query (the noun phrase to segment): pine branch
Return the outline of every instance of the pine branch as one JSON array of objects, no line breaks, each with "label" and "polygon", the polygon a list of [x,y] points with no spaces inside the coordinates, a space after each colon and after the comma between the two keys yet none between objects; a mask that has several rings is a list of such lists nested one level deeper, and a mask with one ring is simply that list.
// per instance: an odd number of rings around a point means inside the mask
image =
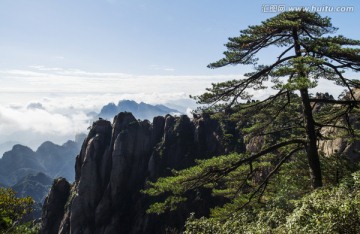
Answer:
[{"label": "pine branch", "polygon": [[356,100],[354,96],[353,92],[348,83],[341,73],[342,72],[339,72],[336,66],[332,64],[324,62],[323,64],[331,68],[333,68],[333,69],[340,78],[345,86],[347,87],[349,92],[350,92],[350,94],[354,101],[355,100]]},{"label": "pine branch", "polygon": [[250,196],[247,202],[243,204],[243,205],[236,209],[236,211],[238,211],[242,209],[246,206],[248,205],[261,189],[262,189],[262,192],[260,194],[259,199],[261,198],[268,184],[270,179],[273,175],[277,173],[280,168],[286,161],[288,159],[294,154],[299,151],[303,149],[304,148],[298,147],[293,150],[288,154],[284,156],[271,172],[269,173],[265,179]]}]

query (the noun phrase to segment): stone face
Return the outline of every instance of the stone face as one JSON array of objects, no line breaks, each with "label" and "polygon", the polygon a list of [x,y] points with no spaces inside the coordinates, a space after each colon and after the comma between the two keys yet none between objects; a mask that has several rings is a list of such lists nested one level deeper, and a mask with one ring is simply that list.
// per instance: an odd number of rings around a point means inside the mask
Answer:
[{"label": "stone face", "polygon": [[[183,205],[179,211],[160,216],[146,214],[147,207],[155,198],[150,198],[144,195],[140,191],[146,184],[146,180],[154,180],[160,176],[165,176],[170,174],[171,169],[181,169],[194,164],[195,158],[205,158],[225,153],[220,143],[222,133],[219,124],[210,118],[200,118],[191,121],[187,116],[175,117],[168,115],[164,117],[155,117],[152,124],[148,121],[137,121],[131,113],[126,113],[117,114],[112,125],[107,120],[100,120],[94,123],[83,145],[80,153],[77,157],[75,169],[76,178],[71,191],[64,191],[63,197],[67,197],[67,205],[65,210],[54,206],[55,199],[50,198],[55,196],[51,192],[45,203],[43,213],[52,215],[43,215],[42,228],[42,233],[161,233],[168,227],[181,227],[185,221],[188,213],[192,210],[206,214],[208,208],[198,199]],[[56,216],[56,221],[52,217]],[[62,217],[59,222],[58,217]]]}]

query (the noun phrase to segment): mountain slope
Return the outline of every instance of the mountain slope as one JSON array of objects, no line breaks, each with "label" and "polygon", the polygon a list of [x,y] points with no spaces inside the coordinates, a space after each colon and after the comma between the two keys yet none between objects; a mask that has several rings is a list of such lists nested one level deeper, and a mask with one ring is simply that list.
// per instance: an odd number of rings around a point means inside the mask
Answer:
[{"label": "mountain slope", "polygon": [[20,145],[14,145],[11,151],[5,152],[3,156],[0,160],[0,182],[8,186],[14,185],[17,181],[29,174],[34,174],[38,172],[44,172],[47,170],[39,163],[35,153],[28,147]]},{"label": "mountain slope", "polygon": [[39,173],[35,175],[28,175],[22,178],[13,186],[12,187],[16,192],[18,197],[25,197],[29,196],[33,198],[37,203],[43,203],[45,198],[48,193],[50,188],[53,181],[54,180],[43,173],[39,172],[41,173]]},{"label": "mountain slope", "polygon": [[17,145],[13,146],[12,150],[5,152],[3,156],[0,160],[0,183],[6,186],[12,186],[19,182],[23,178],[29,175],[35,175],[41,172],[53,178],[61,176],[66,178],[70,181],[73,181],[75,174],[73,170],[76,156],[80,150],[81,142],[69,141],[62,145],[57,145],[48,141],[41,144],[35,152],[27,146]]},{"label": "mountain slope", "polygon": [[14,145],[19,144],[18,142],[14,141],[7,141],[0,144],[0,156],[1,158],[3,154],[8,151],[11,150]]}]

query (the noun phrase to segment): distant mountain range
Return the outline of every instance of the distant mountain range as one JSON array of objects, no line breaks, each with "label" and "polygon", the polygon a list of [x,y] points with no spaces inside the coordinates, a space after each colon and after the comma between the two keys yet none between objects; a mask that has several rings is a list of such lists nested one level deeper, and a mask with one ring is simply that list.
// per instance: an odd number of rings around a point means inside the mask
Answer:
[{"label": "distant mountain range", "polygon": [[102,107],[101,111],[98,115],[98,117],[107,119],[111,119],[117,114],[121,112],[131,112],[135,118],[144,120],[145,119],[152,121],[155,116],[164,116],[167,114],[175,114],[179,115],[184,113],[168,107],[163,105],[153,105],[142,102],[138,103],[134,101],[130,100],[121,100],[117,105],[114,103],[110,103]]},{"label": "distant mountain range", "polygon": [[42,203],[45,197],[48,192],[54,178],[63,177],[72,182],[75,178],[74,167],[76,155],[80,152],[81,145],[86,135],[82,134],[76,137],[76,141],[68,141],[61,146],[48,141],[41,144],[35,152],[31,149],[29,147],[18,144],[13,146],[11,150],[4,153],[3,157],[0,160],[0,187],[10,187],[14,189],[19,197],[30,196],[38,203]]},{"label": "distant mountain range", "polygon": [[40,172],[46,174],[52,178],[55,178],[61,176],[70,181],[74,181],[74,171],[73,166],[75,162],[75,156],[80,152],[80,143],[69,141],[61,146],[48,141],[40,145],[38,149],[34,152],[31,148],[18,144],[13,146],[12,150],[5,152],[3,156],[0,160],[0,183],[1,183],[7,186],[11,186],[17,183],[22,178],[30,174],[34,175]]}]

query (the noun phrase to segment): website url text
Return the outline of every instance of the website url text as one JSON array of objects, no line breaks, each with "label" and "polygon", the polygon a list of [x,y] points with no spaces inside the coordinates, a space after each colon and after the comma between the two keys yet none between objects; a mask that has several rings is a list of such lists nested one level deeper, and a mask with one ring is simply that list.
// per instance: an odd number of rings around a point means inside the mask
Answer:
[{"label": "website url text", "polygon": [[356,11],[354,6],[335,6],[323,5],[319,6],[315,5],[307,6],[289,6],[281,4],[265,4],[263,5],[262,6],[262,12],[265,13],[279,13],[287,11],[298,11],[302,10],[310,12],[334,12],[345,13],[352,12]]}]

